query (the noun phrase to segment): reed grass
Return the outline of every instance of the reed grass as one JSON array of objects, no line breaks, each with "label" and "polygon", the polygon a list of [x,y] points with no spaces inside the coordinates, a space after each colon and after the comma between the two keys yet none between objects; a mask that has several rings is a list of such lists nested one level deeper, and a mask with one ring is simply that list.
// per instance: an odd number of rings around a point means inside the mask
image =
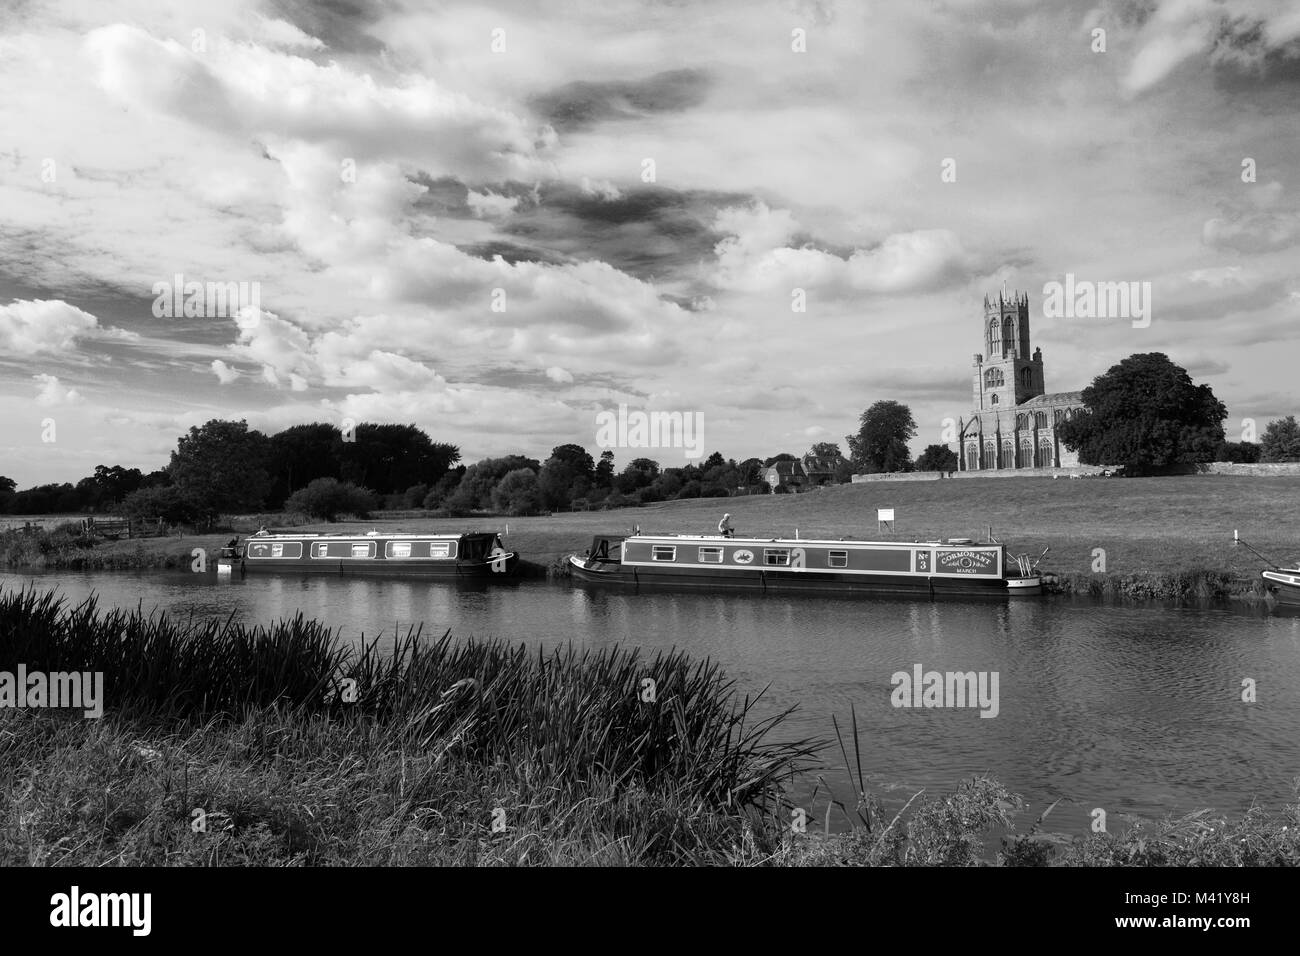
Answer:
[{"label": "reed grass", "polygon": [[[331,630],[301,616],[251,628],[229,621],[176,621],[162,614],[100,609],[93,598],[71,608],[59,596],[29,588],[0,594],[0,670],[97,671],[104,673],[105,719],[90,721],[28,711],[0,712],[0,862],[152,863],[189,862],[335,863],[392,862],[727,863],[743,829],[779,815],[790,780],[819,749],[819,741],[773,739],[789,711],[756,718],[757,697],[740,700],[717,664],[673,651],[646,657],[633,648],[537,650],[500,640],[425,639],[415,628],[388,650],[336,641]],[[197,807],[217,814],[232,835],[221,852],[190,834],[188,814]]]}]

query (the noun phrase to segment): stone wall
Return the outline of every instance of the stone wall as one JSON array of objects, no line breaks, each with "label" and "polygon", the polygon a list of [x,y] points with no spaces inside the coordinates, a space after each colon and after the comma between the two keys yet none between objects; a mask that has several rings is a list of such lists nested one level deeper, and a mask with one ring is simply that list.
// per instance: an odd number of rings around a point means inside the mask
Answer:
[{"label": "stone wall", "polygon": [[[1079,465],[1059,468],[981,470],[972,472],[962,471],[948,473],[928,472],[867,474],[854,474],[850,480],[854,483],[889,481],[921,481],[954,478],[965,479],[1035,477],[1048,478],[1067,478],[1100,475],[1105,471],[1116,471],[1116,467]],[[1233,463],[1214,462],[1186,467],[1175,472],[1181,474],[1199,474],[1261,477],[1300,476],[1300,462],[1239,464]]]}]

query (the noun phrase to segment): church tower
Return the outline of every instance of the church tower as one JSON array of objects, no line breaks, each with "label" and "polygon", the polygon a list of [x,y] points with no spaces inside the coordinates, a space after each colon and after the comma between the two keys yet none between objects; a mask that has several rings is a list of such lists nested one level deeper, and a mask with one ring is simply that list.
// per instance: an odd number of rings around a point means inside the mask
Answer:
[{"label": "church tower", "polygon": [[983,323],[985,354],[975,354],[974,395],[976,409],[982,411],[1009,411],[1018,405],[1045,392],[1043,366],[1041,350],[1031,353],[1028,293],[1013,292],[1009,297],[1005,290],[993,298],[985,295]]}]

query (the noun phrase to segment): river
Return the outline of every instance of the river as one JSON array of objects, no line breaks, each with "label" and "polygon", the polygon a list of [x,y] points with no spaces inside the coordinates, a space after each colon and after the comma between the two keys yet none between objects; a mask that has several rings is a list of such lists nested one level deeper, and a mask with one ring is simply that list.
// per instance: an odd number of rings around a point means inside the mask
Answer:
[{"label": "river", "polygon": [[[988,772],[1029,802],[1025,826],[1051,801],[1064,798],[1049,819],[1049,830],[1085,833],[1093,808],[1105,808],[1109,823],[1209,807],[1235,817],[1255,802],[1271,810],[1294,800],[1292,784],[1300,775],[1300,615],[1249,607],[1176,608],[1108,605],[1068,598],[927,601],[677,593],[627,594],[543,581],[467,586],[362,578],[259,576],[220,582],[212,575],[152,571],[0,575],[0,584],[57,587],[73,602],[96,592],[102,606],[158,608],[180,616],[220,616],[257,624],[303,611],[350,639],[379,637],[385,643],[414,622],[430,635],[491,636],[548,644],[633,645],[650,652],[675,646],[722,663],[741,695],[767,689],[765,712],[799,704],[784,734],[831,737],[833,714],[846,728],[851,705],[856,709],[867,784],[892,807],[919,791],[944,793],[969,776]],[[997,673],[997,716],[981,717],[978,707],[895,708],[891,676],[923,670]],[[825,775],[839,798],[852,806],[853,792],[836,748],[825,753],[835,769]],[[1257,701],[1242,702],[1243,680],[1255,680]]]}]

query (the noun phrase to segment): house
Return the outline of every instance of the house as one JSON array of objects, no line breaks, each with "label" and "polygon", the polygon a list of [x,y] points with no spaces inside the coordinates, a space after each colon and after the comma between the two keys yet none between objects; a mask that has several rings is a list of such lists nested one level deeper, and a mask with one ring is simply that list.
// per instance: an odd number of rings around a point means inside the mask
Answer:
[{"label": "house", "polygon": [[836,460],[830,457],[821,457],[810,454],[805,454],[801,462],[807,485],[811,487],[818,487],[833,484],[835,479]]},{"label": "house", "polygon": [[798,492],[804,489],[808,484],[808,478],[800,461],[777,461],[763,471],[763,479],[771,488],[774,493],[781,487],[791,492]]}]

